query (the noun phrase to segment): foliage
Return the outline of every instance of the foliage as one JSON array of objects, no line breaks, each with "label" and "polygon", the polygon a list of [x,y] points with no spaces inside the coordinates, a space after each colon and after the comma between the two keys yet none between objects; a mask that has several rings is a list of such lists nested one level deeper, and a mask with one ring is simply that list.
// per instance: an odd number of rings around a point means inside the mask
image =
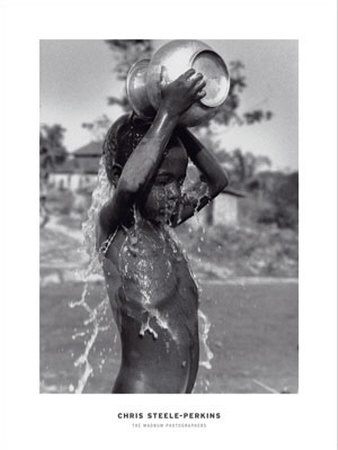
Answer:
[{"label": "foliage", "polygon": [[40,154],[42,153],[42,149],[44,149],[51,159],[53,164],[58,164],[63,163],[67,156],[67,152],[65,147],[63,143],[64,139],[65,128],[58,124],[51,125],[43,124],[40,127]]},{"label": "foliage", "polygon": [[280,228],[290,228],[296,230],[298,226],[298,172],[287,174],[279,172],[262,172],[257,175],[255,180],[248,185],[251,195],[260,200],[257,205],[256,218],[256,222],[264,224],[275,224]]},{"label": "foliage", "polygon": [[[296,229],[298,226],[298,173],[296,172],[289,174],[269,170],[271,162],[267,156],[255,155],[250,152],[243,152],[238,148],[232,151],[228,152],[223,149],[220,141],[213,140],[214,132],[209,128],[199,131],[198,136],[207,148],[212,148],[217,155],[219,161],[226,167],[231,183],[231,188],[239,190],[245,193],[248,199],[248,203],[242,198],[241,203],[247,203],[246,208],[250,211],[242,212],[251,223],[274,224],[281,228],[289,228]],[[208,208],[207,221],[208,225],[213,225],[213,203]],[[249,201],[256,198],[255,202]]]},{"label": "foliage", "polygon": [[[257,186],[259,173],[263,169],[267,169],[271,166],[271,162],[268,157],[260,155],[255,155],[250,152],[243,152],[239,147],[231,151],[226,151],[222,146],[222,142],[214,138],[215,134],[212,129],[212,126],[198,131],[198,137],[204,144],[207,148],[212,148],[214,153],[216,153],[218,160],[227,170],[231,183],[231,188],[251,195],[252,190]],[[213,209],[212,204],[208,208],[207,223],[212,226],[213,223]]]},{"label": "foliage", "polygon": [[256,180],[257,174],[262,170],[271,167],[271,161],[267,156],[255,155],[250,152],[243,152],[239,147],[231,151],[226,151],[223,147],[221,141],[214,138],[215,134],[211,125],[208,127],[197,130],[196,134],[203,144],[208,148],[212,148],[220,163],[224,165],[230,177],[232,187],[240,189],[246,189],[252,182]]},{"label": "foliage", "polygon": [[115,74],[118,80],[123,81],[125,80],[130,66],[139,60],[145,58],[150,58],[153,51],[152,40],[107,40],[105,41],[113,53],[116,61],[116,65],[114,69]]},{"label": "foliage", "polygon": [[[113,54],[115,64],[113,72],[117,82],[125,82],[129,68],[136,62],[141,59],[149,59],[153,51],[152,40],[106,40],[106,42]],[[93,136],[95,140],[103,140],[111,122],[107,115],[104,114],[92,122],[87,122],[82,124],[82,127],[90,132]],[[115,105],[119,106],[125,113],[131,111],[131,109],[126,95],[124,92],[120,97],[112,96],[108,96],[107,99],[108,105],[114,106]]]},{"label": "foliage", "polygon": [[[129,69],[133,64],[141,59],[149,59],[151,56],[153,51],[152,40],[107,40],[105,41],[113,53],[116,63],[114,69],[114,73],[117,80],[124,82],[126,79]],[[114,105],[116,104],[122,107],[124,111],[129,111],[130,107],[126,95],[124,95],[120,98],[114,97],[112,96],[108,97],[108,105]]]},{"label": "foliage", "polygon": [[233,185],[237,185],[240,187],[245,187],[251,182],[256,179],[258,172],[264,167],[271,167],[271,162],[269,158],[265,156],[259,155],[255,155],[250,152],[243,153],[240,148],[237,148],[229,153],[225,153],[229,169],[228,169],[231,173],[231,178]]},{"label": "foliage", "polygon": [[106,133],[111,124],[110,120],[106,114],[101,115],[99,118],[92,122],[84,123],[83,122],[82,127],[90,132],[93,136],[96,141],[103,141]]},{"label": "foliage", "polygon": [[[288,174],[276,173],[274,176],[274,182],[269,184],[260,181],[260,189],[264,190],[266,198],[271,202],[271,207],[269,213],[270,218],[262,212],[260,219],[260,222],[267,223],[275,222],[280,228],[291,228],[296,229],[298,226],[298,172]],[[262,173],[261,178],[264,178]]]},{"label": "foliage", "polygon": [[[273,116],[272,112],[260,110],[245,111],[244,113],[240,113],[239,111],[241,104],[241,97],[243,92],[247,86],[246,78],[244,74],[245,66],[240,60],[229,61],[230,80],[231,78],[230,89],[227,99],[216,115],[213,120],[218,124],[229,125],[233,122],[239,125],[249,125],[266,120],[270,120]],[[203,126],[210,126],[207,124]]]}]

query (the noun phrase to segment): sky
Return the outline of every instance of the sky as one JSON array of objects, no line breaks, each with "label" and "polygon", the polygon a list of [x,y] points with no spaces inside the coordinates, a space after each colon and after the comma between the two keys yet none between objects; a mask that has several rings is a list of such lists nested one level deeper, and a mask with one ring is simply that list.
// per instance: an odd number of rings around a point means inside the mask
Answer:
[{"label": "sky", "polygon": [[[227,62],[239,59],[244,63],[247,86],[241,97],[241,112],[258,108],[273,111],[273,120],[248,126],[232,126],[224,128],[219,136],[225,149],[229,151],[239,147],[244,152],[251,152],[257,155],[268,156],[272,162],[272,168],[278,170],[298,170],[298,46],[296,40],[203,40],[210,46]],[[122,92],[124,85],[115,81],[113,71],[115,62],[111,51],[105,42],[100,40],[40,40],[40,122],[51,125],[58,123],[66,128],[64,143],[68,151],[73,151],[93,140],[91,134],[80,125],[85,122],[90,122],[105,114],[114,122],[122,112],[118,106],[107,106],[107,97]],[[155,49],[168,42],[156,40],[154,44]]]}]

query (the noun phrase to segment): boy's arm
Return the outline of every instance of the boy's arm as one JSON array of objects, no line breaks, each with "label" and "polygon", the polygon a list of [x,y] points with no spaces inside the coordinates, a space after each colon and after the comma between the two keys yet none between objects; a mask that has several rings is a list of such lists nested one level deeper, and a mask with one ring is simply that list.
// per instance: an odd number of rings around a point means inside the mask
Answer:
[{"label": "boy's arm", "polygon": [[229,183],[228,175],[217,160],[213,153],[206,149],[198,139],[184,127],[178,127],[178,133],[179,137],[185,148],[191,160],[201,173],[200,182],[195,184],[183,198],[181,208],[175,224],[178,225],[189,218],[205,206],[221,192],[222,192]]},{"label": "boy's arm", "polygon": [[102,209],[99,216],[99,223],[104,234],[111,234],[123,220],[126,214],[134,203],[138,195],[142,194],[155,174],[161,162],[167,144],[177,124],[180,115],[194,103],[206,94],[202,91],[205,85],[203,78],[200,74],[196,74],[194,70],[190,69],[176,80],[165,87],[162,92],[162,101],[153,123],[140,143],[130,156],[123,169],[113,196]]}]

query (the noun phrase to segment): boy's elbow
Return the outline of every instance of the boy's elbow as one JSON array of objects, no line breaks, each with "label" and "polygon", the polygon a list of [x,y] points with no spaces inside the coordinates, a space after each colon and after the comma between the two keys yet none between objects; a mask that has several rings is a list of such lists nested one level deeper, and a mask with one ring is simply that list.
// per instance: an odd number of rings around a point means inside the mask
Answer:
[{"label": "boy's elbow", "polygon": [[222,171],[217,180],[217,182],[215,186],[216,195],[223,191],[229,184],[229,178],[225,171]]}]

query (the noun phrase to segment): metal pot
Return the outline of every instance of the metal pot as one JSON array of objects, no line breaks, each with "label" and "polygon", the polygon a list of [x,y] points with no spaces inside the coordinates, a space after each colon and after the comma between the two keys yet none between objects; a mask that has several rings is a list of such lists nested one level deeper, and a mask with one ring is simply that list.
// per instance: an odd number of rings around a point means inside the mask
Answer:
[{"label": "metal pot", "polygon": [[140,118],[145,119],[150,119],[155,116],[155,111],[150,102],[146,89],[146,81],[147,69],[149,65],[150,59],[144,59],[139,61],[132,65],[128,72],[126,82],[126,92],[128,100],[133,110]]},{"label": "metal pot", "polygon": [[169,42],[156,51],[151,60],[141,60],[132,66],[127,76],[127,95],[133,109],[140,117],[145,119],[153,117],[160,104],[161,98],[160,78],[162,66],[166,67],[167,83],[172,82],[189,69],[193,68],[204,75],[206,83],[206,96],[191,106],[180,118],[180,122],[186,126],[194,126],[206,121],[213,117],[226,99],[230,88],[230,77],[227,67],[222,58],[203,42],[195,40],[176,40]]}]

